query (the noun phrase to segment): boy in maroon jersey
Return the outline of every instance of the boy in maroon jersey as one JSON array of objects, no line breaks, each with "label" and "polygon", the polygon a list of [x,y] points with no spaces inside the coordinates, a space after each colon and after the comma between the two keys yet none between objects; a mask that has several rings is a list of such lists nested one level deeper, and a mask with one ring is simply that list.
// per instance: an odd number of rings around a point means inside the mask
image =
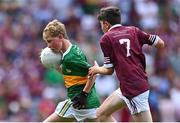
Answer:
[{"label": "boy in maroon jersey", "polygon": [[149,95],[149,87],[147,77],[145,70],[146,65],[145,64],[145,57],[142,51],[142,46],[145,44],[152,45],[158,48],[164,48],[164,41],[160,39],[157,35],[148,34],[142,31],[138,28],[133,26],[122,26],[120,23],[121,19],[120,18],[120,10],[115,7],[107,7],[101,9],[97,19],[100,21],[101,27],[104,33],[100,40],[100,44],[104,55],[104,64],[102,67],[94,66],[89,69],[89,76],[92,76],[98,73],[106,75],[112,74],[115,68],[115,72],[120,82],[120,88],[111,94],[103,103],[97,111],[97,115],[100,121],[115,121],[111,115],[116,111],[127,105],[131,113],[133,118],[136,122],[140,121],[147,122],[152,122],[152,119],[149,107],[148,99]]}]

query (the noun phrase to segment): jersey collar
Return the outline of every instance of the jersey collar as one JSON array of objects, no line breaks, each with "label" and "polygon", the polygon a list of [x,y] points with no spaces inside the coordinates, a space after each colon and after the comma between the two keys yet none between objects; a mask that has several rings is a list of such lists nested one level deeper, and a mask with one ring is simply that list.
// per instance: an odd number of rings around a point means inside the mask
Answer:
[{"label": "jersey collar", "polygon": [[63,59],[65,55],[69,53],[71,48],[72,48],[72,44],[71,43],[67,50],[63,53],[63,58],[61,59]]},{"label": "jersey collar", "polygon": [[112,26],[108,31],[109,31],[114,28],[117,27],[123,26],[120,24],[116,24]]}]

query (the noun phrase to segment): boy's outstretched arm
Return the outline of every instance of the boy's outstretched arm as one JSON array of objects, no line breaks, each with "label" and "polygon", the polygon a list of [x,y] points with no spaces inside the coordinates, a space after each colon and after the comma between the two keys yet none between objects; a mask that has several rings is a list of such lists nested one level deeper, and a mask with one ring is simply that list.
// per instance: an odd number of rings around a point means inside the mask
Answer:
[{"label": "boy's outstretched arm", "polygon": [[[86,104],[87,97],[89,92],[93,86],[95,82],[96,76],[97,75],[95,75],[91,77],[89,76],[88,75],[88,79],[85,86],[83,90],[79,96],[76,96],[72,99],[73,105],[74,108],[81,109],[85,108]],[[97,62],[96,64],[95,62],[95,66],[98,66]]]},{"label": "boy's outstretched arm", "polygon": [[113,67],[109,68],[107,68],[103,66],[100,67],[100,66],[95,65],[89,68],[89,73],[88,74],[89,76],[93,76],[97,74],[109,75],[113,74],[114,70],[114,68]]}]

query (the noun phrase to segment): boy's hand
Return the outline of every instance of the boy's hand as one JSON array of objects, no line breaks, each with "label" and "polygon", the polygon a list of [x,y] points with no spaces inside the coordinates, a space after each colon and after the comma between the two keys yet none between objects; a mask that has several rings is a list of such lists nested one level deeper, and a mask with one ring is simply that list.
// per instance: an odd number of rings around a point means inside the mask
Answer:
[{"label": "boy's hand", "polygon": [[82,91],[80,94],[81,95],[78,95],[71,99],[73,100],[71,100],[73,103],[73,107],[77,109],[85,109],[86,107],[86,105],[88,93]]},{"label": "boy's hand", "polygon": [[94,66],[90,67],[89,69],[88,76],[90,77],[92,77],[99,72],[98,71],[99,66],[97,62],[95,60],[94,62]]}]

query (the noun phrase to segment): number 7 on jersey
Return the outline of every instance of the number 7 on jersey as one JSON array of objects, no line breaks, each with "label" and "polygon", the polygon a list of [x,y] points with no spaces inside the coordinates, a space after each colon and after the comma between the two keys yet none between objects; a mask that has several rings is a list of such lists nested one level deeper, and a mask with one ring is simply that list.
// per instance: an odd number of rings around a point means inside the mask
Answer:
[{"label": "number 7 on jersey", "polygon": [[127,44],[126,48],[127,50],[127,56],[126,54],[127,57],[130,56],[130,40],[128,39],[121,39],[119,40],[120,44],[128,43]]}]

